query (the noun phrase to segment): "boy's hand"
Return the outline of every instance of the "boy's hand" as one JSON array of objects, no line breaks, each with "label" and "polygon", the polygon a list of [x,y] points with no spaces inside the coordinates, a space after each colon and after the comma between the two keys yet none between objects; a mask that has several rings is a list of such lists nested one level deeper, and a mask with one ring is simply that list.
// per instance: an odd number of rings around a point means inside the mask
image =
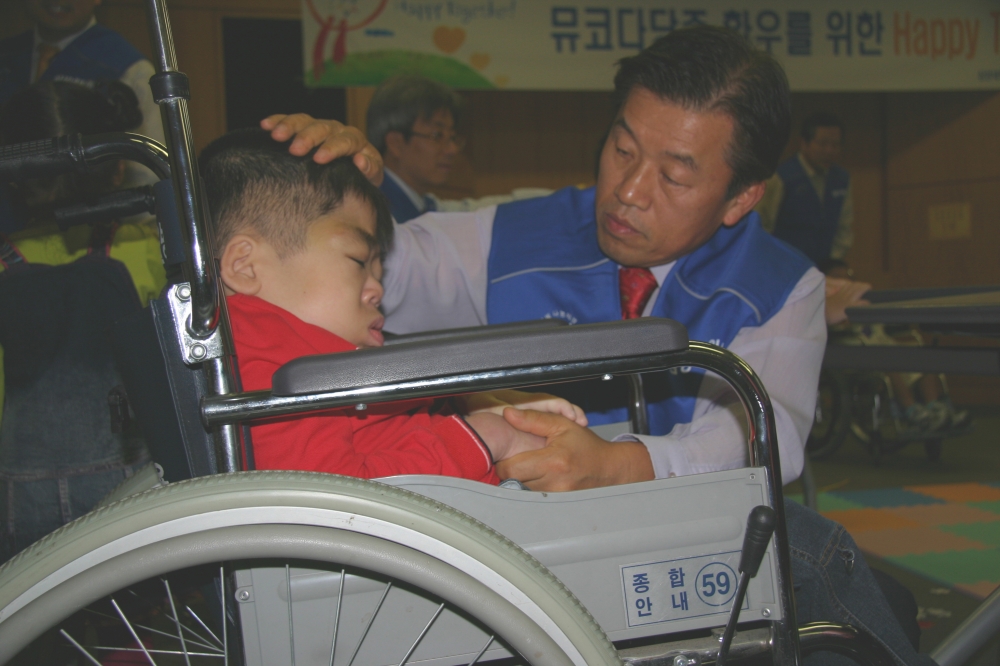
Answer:
[{"label": "boy's hand", "polygon": [[272,139],[282,142],[294,139],[288,151],[294,155],[303,156],[318,147],[313,157],[314,161],[320,164],[325,164],[339,157],[352,156],[355,164],[373,184],[380,185],[383,179],[383,163],[381,155],[357,128],[344,125],[338,121],[315,119],[306,114],[275,114],[261,121],[261,127],[271,132]]},{"label": "boy's hand", "polygon": [[586,426],[588,422],[582,409],[564,399],[544,393],[532,393],[513,390],[500,390],[489,392],[465,395],[459,398],[462,409],[468,415],[486,412],[502,416],[505,408],[511,407],[521,410],[531,410],[561,415],[581,426]]},{"label": "boy's hand", "polygon": [[[467,424],[474,429],[490,451],[492,458],[496,462],[530,451],[536,450],[546,445],[544,438],[512,427],[503,417],[488,411],[482,411],[465,417]],[[512,409],[508,407],[509,411],[517,411]]]},{"label": "boy's hand", "polygon": [[533,490],[555,492],[636,482],[653,479],[655,475],[647,448],[639,442],[607,442],[591,431],[557,415],[531,411],[509,409],[504,412],[504,419],[516,429],[545,439],[545,446],[536,450],[528,450],[498,463],[497,472],[500,477],[517,479]]}]

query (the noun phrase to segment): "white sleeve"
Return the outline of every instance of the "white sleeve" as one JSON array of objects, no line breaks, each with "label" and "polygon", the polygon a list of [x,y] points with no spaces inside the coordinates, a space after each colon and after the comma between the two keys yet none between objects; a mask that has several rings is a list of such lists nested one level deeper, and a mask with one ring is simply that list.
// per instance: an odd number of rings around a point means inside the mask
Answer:
[{"label": "white sleeve", "polygon": [[478,198],[468,198],[453,200],[443,200],[435,198],[438,212],[463,212],[472,211],[487,207],[525,199],[548,196],[554,192],[554,190],[542,188],[516,188],[510,194],[490,195]]},{"label": "white sleeve", "polygon": [[[730,350],[745,360],[759,375],[770,397],[775,416],[783,483],[787,484],[800,476],[804,462],[804,446],[813,422],[819,374],[826,343],[827,332],[824,314],[825,286],[823,275],[812,267],[799,281],[778,313],[760,327],[747,327],[740,330],[730,345]],[[748,463],[746,423],[741,404],[726,382],[716,375],[708,374],[703,381],[696,402],[692,422],[676,425],[667,436],[626,436],[619,438],[638,439],[647,446],[657,478],[692,474],[743,467]]]},{"label": "white sleeve", "polygon": [[[143,117],[142,123],[134,132],[151,138],[161,143],[165,143],[164,134],[159,107],[154,101],[149,83],[149,79],[155,74],[155,69],[151,62],[145,59],[140,59],[126,70],[119,81],[129,86],[135,92],[139,102],[139,108]],[[158,179],[145,167],[133,162],[127,162],[125,187],[133,187],[156,182]]]},{"label": "white sleeve", "polygon": [[386,331],[401,333],[483,325],[487,323],[486,309],[487,269],[496,206],[466,213],[429,213],[403,224],[396,224],[394,242],[386,262],[382,308],[386,318]]}]

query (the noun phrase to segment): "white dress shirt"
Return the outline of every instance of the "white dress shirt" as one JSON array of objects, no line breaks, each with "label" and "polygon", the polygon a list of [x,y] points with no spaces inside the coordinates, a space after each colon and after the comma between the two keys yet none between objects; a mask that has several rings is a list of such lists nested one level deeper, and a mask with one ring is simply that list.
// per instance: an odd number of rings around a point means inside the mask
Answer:
[{"label": "white dress shirt", "polygon": [[[496,206],[468,213],[429,213],[397,227],[394,245],[386,261],[385,294],[382,303],[388,331],[402,333],[486,324],[487,265],[492,239],[492,229]],[[800,476],[804,460],[804,447],[814,416],[819,372],[826,344],[824,277],[811,267],[796,284],[780,311],[761,326],[741,328],[728,348],[751,365],[762,379],[772,401],[776,422],[784,484]],[[639,440],[647,447],[657,478],[744,467],[748,462],[747,431],[742,408],[734,392],[719,378],[710,374],[702,381],[691,422],[676,425],[667,436],[624,436]],[[672,263],[651,269],[661,285],[673,267]],[[646,308],[647,315],[656,297],[655,291]]]},{"label": "white dress shirt", "polygon": [[[438,212],[468,212],[512,201],[551,195],[552,189],[527,187],[513,189],[509,194],[492,195],[476,198],[450,199],[441,199],[432,193],[428,193],[427,197],[433,200]],[[410,200],[418,211],[422,214],[427,212],[426,201],[422,197],[389,168],[385,167],[384,172],[385,177],[391,178]]]}]

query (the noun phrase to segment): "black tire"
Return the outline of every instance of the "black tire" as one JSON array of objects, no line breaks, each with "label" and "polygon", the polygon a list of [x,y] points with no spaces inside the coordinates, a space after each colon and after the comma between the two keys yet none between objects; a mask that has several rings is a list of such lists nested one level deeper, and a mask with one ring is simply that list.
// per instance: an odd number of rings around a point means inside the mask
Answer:
[{"label": "black tire", "polygon": [[816,415],[806,446],[810,459],[819,460],[827,458],[839,449],[850,431],[851,415],[851,398],[847,379],[843,374],[824,369],[821,373],[817,400]]},{"label": "black tire", "polygon": [[[0,568],[0,663],[4,663],[46,630],[81,609],[126,587],[176,571],[234,560],[274,560],[289,566],[303,562],[334,563],[346,570],[361,569],[425,593],[484,626],[532,664],[621,665],[620,657],[596,622],[561,582],[522,549],[487,527],[453,509],[410,492],[377,483],[330,475],[287,472],[251,472],[194,479],[151,490],[91,513],[34,544]],[[286,641],[298,642],[289,610]],[[215,658],[227,650],[222,640],[205,658]],[[183,629],[176,629],[184,656]],[[253,663],[286,663],[267,658]]]}]

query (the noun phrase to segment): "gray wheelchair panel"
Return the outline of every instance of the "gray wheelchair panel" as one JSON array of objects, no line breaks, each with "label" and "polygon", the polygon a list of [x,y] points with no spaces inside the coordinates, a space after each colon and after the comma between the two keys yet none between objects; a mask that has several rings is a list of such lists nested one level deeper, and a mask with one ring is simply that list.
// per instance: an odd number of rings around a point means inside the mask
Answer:
[{"label": "gray wheelchair panel", "polygon": [[[664,635],[725,625],[735,591],[739,558],[747,516],[754,506],[768,503],[764,468],[747,468],[615,487],[563,493],[541,493],[506,489],[455,478],[431,476],[403,476],[380,480],[447,503],[490,526],[518,543],[547,567],[578,597],[613,641]],[[237,571],[237,599],[244,588],[250,594],[239,605],[249,665],[289,663],[289,621],[284,563],[262,563]],[[328,663],[341,578],[340,570],[324,571],[293,566],[290,571],[296,659],[297,663]],[[365,641],[355,663],[397,664],[436,609],[438,602],[421,591],[392,587],[370,631],[378,639]],[[407,663],[441,666],[469,662],[489,636],[464,616],[445,610]],[[363,573],[347,571],[335,664],[346,665],[386,587],[386,580],[366,578]],[[780,619],[772,544],[756,578],[751,581],[740,620]],[[495,646],[485,655],[493,659],[507,654]]]},{"label": "gray wheelchair panel", "polygon": [[[575,594],[614,641],[725,625],[735,592],[740,552],[748,514],[755,505],[769,504],[763,467],[734,470],[566,493],[541,493],[504,489],[459,479],[424,476],[394,477],[381,480],[446,503],[489,525],[523,547],[549,569]],[[771,544],[758,576],[751,581],[741,621],[781,618]]]},{"label": "gray wheelchair panel", "polygon": [[[396,584],[390,589],[365,637],[365,630],[387,587],[387,579],[376,579],[348,572],[338,621],[335,666],[349,664],[357,646],[362,644],[353,663],[367,665],[398,664],[437,610],[438,602],[427,597],[426,593],[400,587]],[[241,591],[249,591],[249,599],[239,602],[247,664],[264,665],[290,664],[289,625],[286,574],[283,563],[260,562],[249,568],[236,571],[238,599]],[[329,664],[341,581],[341,572],[292,567],[290,571],[296,664]],[[446,666],[469,663],[490,638],[480,627],[452,611],[446,610],[436,620],[407,663],[428,666]],[[495,643],[483,659],[507,658],[511,654]]]}]

